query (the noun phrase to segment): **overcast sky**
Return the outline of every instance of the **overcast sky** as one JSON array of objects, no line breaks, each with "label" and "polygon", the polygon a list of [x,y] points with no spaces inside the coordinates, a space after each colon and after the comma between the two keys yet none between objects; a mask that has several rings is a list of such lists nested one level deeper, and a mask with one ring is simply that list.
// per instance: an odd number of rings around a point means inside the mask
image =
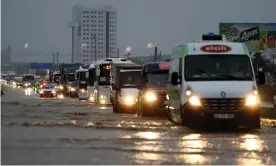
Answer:
[{"label": "overcast sky", "polygon": [[[189,40],[199,40],[201,33],[218,32],[218,24],[221,22],[259,22],[276,23],[276,0],[1,0],[2,27],[1,32],[2,47],[11,46],[13,53],[12,61],[34,61],[38,60],[51,62],[52,57],[48,56],[54,52],[60,52],[62,56],[59,58],[63,61],[69,62],[71,51],[71,30],[67,26],[72,17],[72,6],[78,2],[87,6],[102,5],[111,5],[117,10],[118,16],[118,46],[122,53],[126,46],[132,46],[134,55],[142,55],[147,53],[144,51],[148,42],[151,42],[161,48],[163,53],[171,53],[172,47]],[[28,42],[28,51],[35,55],[29,56],[23,54],[26,50],[23,45]],[[38,55],[44,55],[43,57]]]}]

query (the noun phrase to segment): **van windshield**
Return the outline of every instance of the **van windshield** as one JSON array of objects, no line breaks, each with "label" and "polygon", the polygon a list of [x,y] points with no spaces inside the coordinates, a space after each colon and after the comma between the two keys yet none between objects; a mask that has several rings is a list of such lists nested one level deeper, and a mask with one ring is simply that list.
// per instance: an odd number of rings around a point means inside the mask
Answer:
[{"label": "van windshield", "polygon": [[148,87],[153,88],[165,88],[167,85],[168,77],[168,73],[163,73],[161,74],[152,74],[148,75]]},{"label": "van windshield", "polygon": [[245,81],[245,80],[249,81],[254,79],[253,78],[252,67],[250,61],[250,57],[247,55],[194,55],[190,56],[186,56],[185,59],[185,80],[188,81],[232,81],[241,80]]},{"label": "van windshield", "polygon": [[132,87],[136,86],[140,84],[141,76],[141,71],[128,71],[126,72],[121,72],[121,86],[126,87]]}]

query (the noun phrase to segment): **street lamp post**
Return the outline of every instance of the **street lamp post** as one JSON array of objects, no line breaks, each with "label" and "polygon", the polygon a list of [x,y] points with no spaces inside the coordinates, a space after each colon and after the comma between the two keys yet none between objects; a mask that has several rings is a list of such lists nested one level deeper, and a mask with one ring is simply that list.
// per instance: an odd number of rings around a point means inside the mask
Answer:
[{"label": "street lamp post", "polygon": [[125,51],[127,53],[125,55],[128,60],[129,58],[129,57],[131,54],[132,47],[128,46]]},{"label": "street lamp post", "polygon": [[73,37],[75,37],[75,33],[73,32],[75,32],[75,28],[79,27],[78,26],[78,23],[73,24],[75,23],[71,22],[69,22],[68,28],[69,27],[73,28],[72,29],[72,56],[71,63],[74,63],[74,44],[75,40],[74,42],[75,38]]}]

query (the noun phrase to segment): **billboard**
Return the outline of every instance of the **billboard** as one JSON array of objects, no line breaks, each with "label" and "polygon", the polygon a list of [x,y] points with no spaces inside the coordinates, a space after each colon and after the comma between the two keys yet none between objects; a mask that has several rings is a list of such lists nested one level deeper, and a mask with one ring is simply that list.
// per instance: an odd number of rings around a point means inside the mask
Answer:
[{"label": "billboard", "polygon": [[52,63],[31,63],[30,66],[31,69],[51,69],[52,67]]},{"label": "billboard", "polygon": [[276,23],[220,23],[219,26],[219,30],[220,34],[222,34],[226,36],[227,40],[234,42],[245,42],[250,52],[255,51],[263,50],[266,48],[276,48]]}]

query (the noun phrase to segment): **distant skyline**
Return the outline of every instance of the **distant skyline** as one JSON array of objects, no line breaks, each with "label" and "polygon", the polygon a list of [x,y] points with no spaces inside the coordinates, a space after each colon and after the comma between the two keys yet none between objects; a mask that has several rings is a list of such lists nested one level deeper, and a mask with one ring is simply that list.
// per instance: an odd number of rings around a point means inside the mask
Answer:
[{"label": "distant skyline", "polygon": [[[146,48],[149,42],[159,47],[164,54],[171,53],[172,48],[176,45],[182,44],[186,41],[199,40],[201,34],[211,32],[218,33],[219,25],[220,22],[245,22],[276,23],[276,0],[169,0],[78,0],[2,0],[1,11],[2,16],[1,25],[1,47],[11,46],[12,54],[12,61],[52,61],[52,52],[61,52],[60,60],[66,62],[70,62],[71,56],[71,30],[67,26],[72,17],[72,8],[74,4],[79,3],[87,6],[110,5],[114,7],[118,14],[118,46],[122,55],[127,46],[132,46],[132,56],[138,56],[147,55],[153,51]],[[23,55],[25,51],[32,52],[33,56]],[[27,42],[29,47],[24,48]],[[37,56],[43,53],[44,56]]]}]

